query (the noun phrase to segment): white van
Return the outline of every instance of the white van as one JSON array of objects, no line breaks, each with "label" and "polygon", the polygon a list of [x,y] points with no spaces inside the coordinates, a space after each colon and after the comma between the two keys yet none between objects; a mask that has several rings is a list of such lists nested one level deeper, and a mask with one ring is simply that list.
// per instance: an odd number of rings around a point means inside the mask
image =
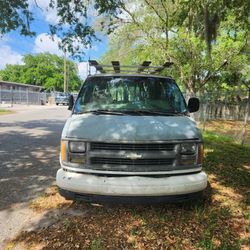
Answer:
[{"label": "white van", "polygon": [[194,121],[188,114],[197,111],[199,107],[199,100],[191,97],[187,105],[179,88],[173,78],[144,74],[98,74],[88,77],[84,83],[72,108],[72,114],[68,119],[62,132],[60,161],[61,167],[57,173],[56,181],[61,195],[68,199],[81,200],[96,202],[110,201],[127,202],[156,202],[183,201],[194,198],[198,198],[207,185],[207,175],[202,170],[203,146],[202,136]]}]

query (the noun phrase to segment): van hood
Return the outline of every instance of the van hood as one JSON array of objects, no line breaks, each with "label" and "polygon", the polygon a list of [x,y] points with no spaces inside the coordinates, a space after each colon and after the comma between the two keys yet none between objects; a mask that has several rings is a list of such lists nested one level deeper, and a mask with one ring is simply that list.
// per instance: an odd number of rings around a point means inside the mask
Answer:
[{"label": "van hood", "polygon": [[122,116],[118,115],[97,115],[87,113],[89,114],[73,115],[67,120],[62,133],[62,138],[74,138],[83,139],[89,141],[110,141],[114,142],[127,141],[159,141],[191,139],[202,139],[202,135],[197,127],[195,122],[192,118],[185,116],[134,116],[126,115]]}]

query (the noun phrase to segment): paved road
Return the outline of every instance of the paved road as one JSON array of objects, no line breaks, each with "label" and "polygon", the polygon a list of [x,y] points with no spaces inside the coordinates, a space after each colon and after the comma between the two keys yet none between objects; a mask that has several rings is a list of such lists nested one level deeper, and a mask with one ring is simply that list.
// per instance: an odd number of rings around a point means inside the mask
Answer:
[{"label": "paved road", "polygon": [[32,217],[32,212],[29,208],[29,202],[40,194],[55,181],[55,175],[59,165],[58,156],[59,158],[59,149],[60,135],[65,121],[70,113],[66,107],[58,106],[16,106],[17,113],[9,115],[1,115],[0,118],[0,248],[2,250],[3,240],[14,237],[19,231]]}]

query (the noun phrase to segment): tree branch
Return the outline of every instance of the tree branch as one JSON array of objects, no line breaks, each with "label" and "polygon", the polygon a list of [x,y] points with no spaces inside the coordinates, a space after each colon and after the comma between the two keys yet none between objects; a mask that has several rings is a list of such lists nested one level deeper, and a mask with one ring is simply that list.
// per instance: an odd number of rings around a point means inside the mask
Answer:
[{"label": "tree branch", "polygon": [[144,0],[146,3],[155,13],[163,23],[166,23],[166,19],[165,21],[163,17],[162,19],[162,17],[156,9],[152,4],[150,4],[148,0]]},{"label": "tree branch", "polygon": [[133,14],[128,10],[124,4],[122,4],[121,8],[130,16],[134,23],[135,24],[139,27],[139,29],[147,35],[153,42],[154,43],[159,45],[155,40],[153,36],[146,30],[144,29],[143,25],[142,25],[138,22]]},{"label": "tree branch", "polygon": [[197,90],[198,90],[204,86],[212,77],[214,77],[217,72],[221,69],[228,64],[228,60],[224,60],[223,64],[220,65],[213,73],[213,74],[208,73],[207,75],[202,82],[202,83]]},{"label": "tree branch", "polygon": [[36,6],[37,7],[41,10],[43,11],[43,9],[38,5],[37,0],[33,0]]}]

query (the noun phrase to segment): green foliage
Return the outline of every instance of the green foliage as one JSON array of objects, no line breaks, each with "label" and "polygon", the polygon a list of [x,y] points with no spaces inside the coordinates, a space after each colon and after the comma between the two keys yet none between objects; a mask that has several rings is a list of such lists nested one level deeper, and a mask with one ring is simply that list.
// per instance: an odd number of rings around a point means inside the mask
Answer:
[{"label": "green foliage", "polygon": [[[109,1],[103,0],[88,1],[82,0],[50,0],[47,9],[54,9],[58,17],[57,23],[49,26],[51,35],[56,35],[61,38],[62,42],[59,44],[61,48],[70,52],[71,52],[72,56],[77,56],[79,59],[84,53],[82,47],[89,48],[94,40],[96,39],[95,32],[91,24],[92,15],[87,12],[94,7],[100,14],[105,13],[113,14],[117,12],[117,3],[113,0]],[[30,27],[30,25],[34,19],[33,11],[35,7],[42,9],[36,1],[24,0],[0,0],[0,7],[1,12],[0,19],[0,35],[8,33],[14,30],[18,30],[21,35],[32,36],[36,34]]]},{"label": "green foliage", "polygon": [[[150,60],[155,64],[160,64],[168,60],[175,62],[175,67],[164,74],[172,74],[187,91],[192,92],[209,90],[242,88],[241,79],[249,70],[249,29],[249,23],[250,1],[198,0],[181,0],[177,1],[167,0],[162,1],[138,0],[96,0],[92,1],[74,0],[50,0],[49,8],[55,9],[58,16],[58,22],[54,25],[50,25],[50,31],[52,35],[57,34],[62,40],[60,47],[69,51],[75,56],[81,55],[84,47],[89,47],[96,38],[96,33],[92,24],[94,20],[90,10],[95,10],[99,16],[99,27],[109,34],[114,31],[111,35],[110,50],[104,57],[102,61],[109,62],[118,58],[122,63],[137,64],[145,60]],[[22,35],[34,35],[29,26],[33,19],[29,0],[19,1],[2,0],[0,4],[1,13],[0,20],[0,35],[18,29]],[[228,61],[227,67],[221,68],[225,59]],[[46,83],[50,86],[56,83],[51,80]]]},{"label": "green foliage", "polygon": [[[102,18],[101,27],[105,27],[108,34],[118,27],[123,23],[129,23],[140,28],[141,33],[136,32],[140,38],[142,33],[147,34],[146,43],[155,43],[162,47],[168,48],[168,41],[172,32],[178,31],[179,27],[185,28],[196,36],[206,42],[207,55],[210,59],[213,40],[217,40],[218,31],[221,24],[227,19],[229,14],[235,17],[235,22],[231,24],[237,23],[238,27],[245,30],[249,29],[249,22],[250,2],[237,0],[232,1],[216,0],[209,1],[199,0],[181,0],[177,1],[167,0],[162,1],[138,0],[95,0],[91,1],[79,0],[50,0],[48,8],[55,9],[58,17],[58,22],[54,25],[50,25],[50,32],[52,35],[56,34],[62,39],[61,48],[66,49],[74,55],[79,55],[83,53],[82,46],[86,47],[91,46],[93,39],[97,39],[95,35],[95,31],[91,24],[93,20],[93,8]],[[19,29],[22,35],[32,35],[36,34],[30,29],[30,24],[33,20],[32,9],[31,7],[32,1],[26,0],[1,0],[0,5],[1,12],[0,21],[0,34],[5,34],[13,30]],[[164,42],[158,35],[166,37]],[[77,43],[81,45],[74,45]],[[144,24],[150,24],[150,26]]]},{"label": "green foliage", "polygon": [[[152,64],[159,65],[169,60],[174,62],[174,67],[165,71],[164,74],[173,76],[183,88],[188,92],[195,93],[199,91],[215,91],[224,89],[229,90],[244,88],[242,81],[242,72],[248,72],[249,58],[247,53],[249,34],[248,21],[245,17],[239,18],[246,11],[241,9],[240,2],[236,1],[234,3],[224,2],[219,0],[207,1],[159,1],[137,0],[132,6],[130,1],[124,6],[121,5],[124,15],[122,23],[120,20],[120,25],[110,37],[110,46],[109,51],[103,56],[103,62],[108,63],[112,60],[119,60],[124,64],[139,64],[148,59]],[[204,12],[206,8],[209,13],[209,23],[205,25]],[[206,32],[212,32],[208,38]],[[225,59],[227,61],[227,65],[223,67]],[[249,9],[248,3],[245,7]]]},{"label": "green foliage", "polygon": [[27,35],[31,36],[35,34],[35,33],[31,31],[29,25],[33,18],[32,14],[29,10],[29,4],[27,0],[17,0],[13,1],[5,0],[1,0],[0,3],[0,8],[1,12],[0,19],[0,34],[5,34],[13,30],[20,29],[20,33],[23,35]]},{"label": "green foliage", "polygon": [[[0,71],[0,79],[6,81],[10,81],[36,85],[43,86],[48,90],[63,91],[64,77],[64,62],[62,58],[58,56],[47,53],[34,55],[29,54],[25,55],[23,60],[24,64],[22,65],[7,65],[5,69]],[[81,85],[81,81],[78,75],[77,67],[73,61],[67,61],[69,77],[69,91],[78,91]]]}]

